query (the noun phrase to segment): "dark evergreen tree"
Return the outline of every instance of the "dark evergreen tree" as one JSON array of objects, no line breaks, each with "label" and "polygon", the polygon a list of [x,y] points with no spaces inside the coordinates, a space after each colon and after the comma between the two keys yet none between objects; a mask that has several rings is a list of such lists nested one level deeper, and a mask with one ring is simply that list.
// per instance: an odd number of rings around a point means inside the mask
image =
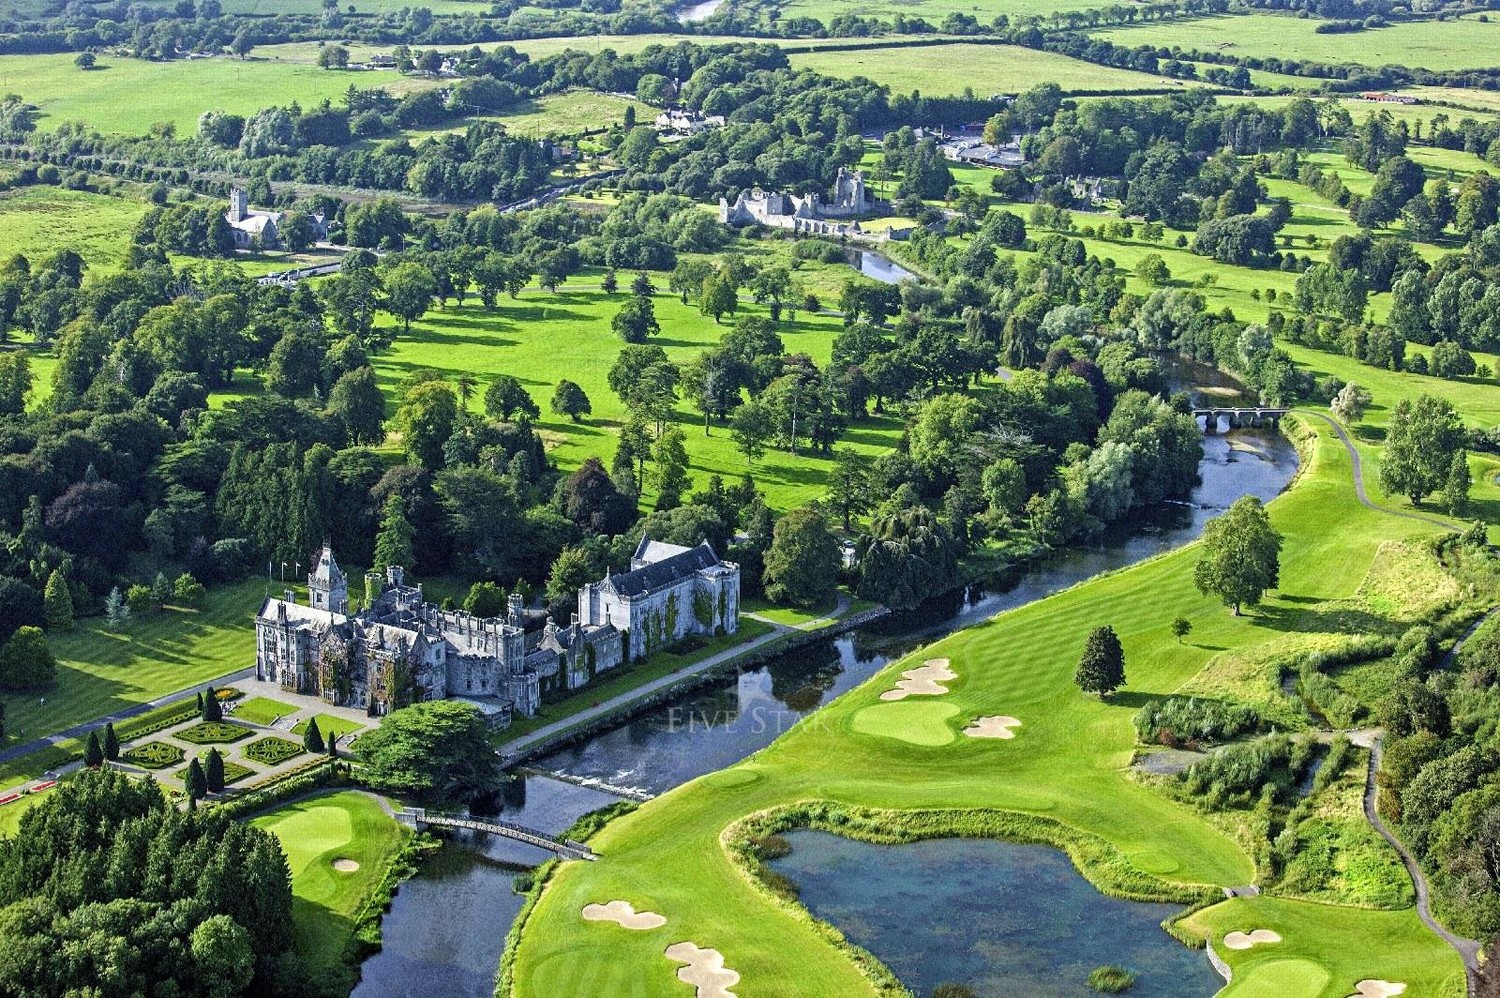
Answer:
[{"label": "dark evergreen tree", "polygon": [[223,791],[225,786],[225,769],[223,757],[218,748],[211,748],[207,754],[204,774],[206,790],[211,793],[219,793]]},{"label": "dark evergreen tree", "polygon": [[215,691],[211,686],[202,695],[202,702],[201,719],[206,722],[214,722],[222,720],[222,707]]},{"label": "dark evergreen tree", "polygon": [[304,734],[304,746],[307,751],[313,753],[322,753],[325,749],[325,745],[315,717],[309,720],[308,726]]},{"label": "dark evergreen tree", "polygon": [[200,760],[195,757],[190,763],[184,777],[184,784],[190,803],[190,807],[196,806],[196,802],[205,796],[208,789],[206,776]]},{"label": "dark evergreen tree", "polygon": [[1106,698],[1125,683],[1124,653],[1118,637],[1112,627],[1106,625],[1096,628],[1090,632],[1075,675],[1075,682],[1084,691]]},{"label": "dark evergreen tree", "polygon": [[117,761],[120,755],[120,744],[113,722],[106,723],[104,738],[102,746],[104,758],[109,761]]},{"label": "dark evergreen tree", "polygon": [[90,731],[86,744],[84,756],[84,764],[90,768],[97,768],[103,764],[105,757],[97,731]]}]

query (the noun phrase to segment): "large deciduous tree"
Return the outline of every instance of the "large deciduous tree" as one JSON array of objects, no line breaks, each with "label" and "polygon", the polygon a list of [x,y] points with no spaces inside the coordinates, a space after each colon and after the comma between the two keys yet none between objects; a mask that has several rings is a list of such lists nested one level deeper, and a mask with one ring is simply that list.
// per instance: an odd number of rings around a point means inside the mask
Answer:
[{"label": "large deciduous tree", "polygon": [[373,787],[405,794],[428,794],[447,799],[467,799],[492,788],[499,771],[498,758],[488,740],[485,721],[476,707],[459,701],[441,700],[419,703],[390,712],[380,727],[358,739],[357,750],[365,765],[364,775]]},{"label": "large deciduous tree", "polygon": [[1276,587],[1279,577],[1279,557],[1283,536],[1272,526],[1262,502],[1254,496],[1245,496],[1235,502],[1226,513],[1208,522],[1203,533],[1203,553],[1194,571],[1194,582],[1200,592],[1220,598],[1238,617],[1244,605],[1257,605],[1266,590]]},{"label": "large deciduous tree", "polygon": [[1442,488],[1449,477],[1455,455],[1461,453],[1464,435],[1458,415],[1450,402],[1424,393],[1415,400],[1405,399],[1399,400],[1391,412],[1379,475],[1380,486],[1386,494],[1406,495],[1415,506],[1427,495]]},{"label": "large deciduous tree", "polygon": [[835,589],[840,561],[839,548],[820,507],[811,505],[792,510],[775,523],[771,545],[765,556],[765,590],[772,600],[810,607],[819,605],[831,597]]}]

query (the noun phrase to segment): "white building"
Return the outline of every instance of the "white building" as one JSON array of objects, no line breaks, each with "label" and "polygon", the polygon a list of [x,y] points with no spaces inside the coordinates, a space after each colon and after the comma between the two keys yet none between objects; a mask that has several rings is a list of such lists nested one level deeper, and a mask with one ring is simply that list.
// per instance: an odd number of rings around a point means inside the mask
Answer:
[{"label": "white building", "polygon": [[587,584],[580,590],[578,618],[583,628],[613,625],[627,633],[627,656],[633,659],[651,654],[691,634],[732,634],[737,630],[740,573],[738,565],[720,560],[707,541],[691,548],[659,542],[643,535],[628,572],[607,575],[601,582]]}]

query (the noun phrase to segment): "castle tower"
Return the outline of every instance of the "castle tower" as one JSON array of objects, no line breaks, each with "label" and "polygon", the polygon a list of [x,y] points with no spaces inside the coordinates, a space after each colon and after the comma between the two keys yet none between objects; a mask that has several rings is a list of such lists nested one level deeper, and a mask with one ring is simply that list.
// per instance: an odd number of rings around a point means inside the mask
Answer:
[{"label": "castle tower", "polygon": [[314,571],[308,574],[308,584],[312,607],[341,614],[348,614],[348,594],[347,579],[338,566],[329,545],[325,543],[319,552]]},{"label": "castle tower", "polygon": [[245,220],[248,216],[249,211],[247,191],[243,187],[236,186],[231,189],[230,196],[230,205],[228,219],[231,223],[237,223]]}]

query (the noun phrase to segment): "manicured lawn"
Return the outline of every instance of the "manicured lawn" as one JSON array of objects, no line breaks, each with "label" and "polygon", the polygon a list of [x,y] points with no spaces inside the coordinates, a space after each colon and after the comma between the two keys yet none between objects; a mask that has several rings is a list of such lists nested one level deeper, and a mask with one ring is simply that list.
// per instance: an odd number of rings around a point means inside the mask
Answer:
[{"label": "manicured lawn", "polygon": [[296,712],[299,708],[293,705],[265,697],[255,697],[240,702],[235,705],[232,715],[233,719],[263,725],[270,725],[283,716]]},{"label": "manicured lawn", "polygon": [[[488,380],[499,372],[514,375],[524,384],[544,414],[536,425],[561,469],[572,470],[592,455],[608,461],[615,451],[615,437],[626,416],[625,407],[608,387],[607,374],[624,343],[610,329],[610,321],[628,296],[623,292],[611,296],[597,289],[598,271],[577,276],[557,294],[527,290],[516,301],[502,295],[494,310],[486,310],[472,295],[467,305],[434,310],[373,361],[393,416],[400,382],[417,369],[432,368],[454,378],[466,372],[480,382],[470,405],[479,410]],[[710,474],[719,474],[730,484],[749,471],[773,508],[784,510],[824,496],[831,455],[770,450],[752,466],[736,449],[726,427],[715,427],[705,436],[702,417],[685,399],[677,404],[673,419],[685,432],[693,488],[703,488]],[[653,301],[662,332],[654,339],[674,362],[684,363],[717,343],[733,322],[727,315],[721,326],[671,294],[661,293]],[[808,353],[821,366],[830,358],[833,339],[843,326],[837,317],[798,313],[796,322],[783,324],[779,332],[789,353]],[[872,457],[896,445],[902,427],[894,417],[872,418],[847,430],[838,443]],[[579,424],[550,413],[549,402],[558,380],[564,376],[582,386],[594,411]],[[749,303],[740,314],[764,314],[764,310]],[[658,287],[665,287],[666,274],[651,275]],[[648,491],[642,506],[651,508],[653,497]]]},{"label": "manicured lawn", "polygon": [[[145,201],[53,187],[37,186],[0,193],[0,260],[20,252],[35,265],[44,257],[63,248],[75,249],[85,258],[89,274],[106,274],[120,269],[134,228],[150,207]],[[50,382],[33,357],[33,371],[40,381]]]},{"label": "manicured lawn", "polygon": [[[363,730],[366,725],[338,716],[323,714],[318,714],[316,718],[319,729],[325,738],[331,732],[339,734],[341,744],[346,742],[349,734]],[[307,729],[307,720],[303,719],[292,730],[295,735],[303,735]]]},{"label": "manicured lawn", "polygon": [[24,795],[17,800],[0,807],[0,839],[14,835],[18,829],[21,816],[28,810],[45,799],[46,793]]},{"label": "manicured lawn", "polygon": [[49,132],[64,122],[79,121],[101,131],[143,136],[158,122],[171,122],[181,137],[194,134],[199,116],[209,109],[248,116],[265,107],[298,101],[304,107],[314,107],[324,99],[338,102],[352,83],[361,88],[383,88],[397,95],[440,85],[440,81],[387,73],[352,73],[322,70],[313,66],[281,63],[256,52],[246,61],[230,57],[195,60],[152,61],[101,55],[95,68],[85,72],[74,66],[72,53],[0,56],[0,93],[15,93],[42,108],[38,128]]},{"label": "manicured lawn", "polygon": [[[353,983],[340,958],[352,933],[356,917],[410,832],[384,813],[376,801],[361,792],[345,791],[298,801],[254,819],[253,824],[278,836],[292,875],[297,950],[306,962],[315,982],[333,985],[342,981],[346,991]],[[359,865],[349,873],[334,869],[335,861],[348,860]]]},{"label": "manicured lawn", "polygon": [[[1196,592],[1190,579],[1197,549],[1190,547],[1046,598],[920,649],[804,722],[730,774],[715,774],[678,788],[613,823],[591,841],[608,862],[563,865],[528,924],[516,971],[518,994],[667,992],[676,966],[662,958],[660,933],[626,934],[579,918],[585,903],[622,897],[669,918],[671,937],[719,949],[743,978],[736,991],[743,996],[807,993],[851,995],[871,993],[853,965],[806,926],[758,894],[727,858],[719,836],[736,818],[783,803],[820,798],[882,808],[999,808],[1044,816],[1109,841],[1134,868],[1174,882],[1218,886],[1247,883],[1255,876],[1251,859],[1223,826],[1131,779],[1132,715],[1147,698],[1173,692],[1200,675],[1212,675],[1234,655],[1261,662],[1341,633],[1395,632],[1432,611],[1432,594],[1421,591],[1421,558],[1382,569],[1411,585],[1363,587],[1387,540],[1434,535],[1436,529],[1363,509],[1354,500],[1348,457],[1327,428],[1318,428],[1310,463],[1293,489],[1270,505],[1274,521],[1285,535],[1280,588],[1259,611],[1238,618]],[[1365,935],[1411,958],[1374,964],[1413,983],[1413,994],[1462,972],[1458,961],[1408,913],[1328,908],[1328,933],[1300,932],[1302,958],[1336,970],[1349,965],[1352,940]],[[1080,694],[1071,679],[1086,632],[1103,622],[1113,625],[1125,645],[1129,685],[1108,703]],[[934,657],[948,658],[957,676],[946,695],[887,702],[879,699],[901,672]],[[1012,740],[975,740],[957,734],[973,717],[1007,713],[1023,722]],[[1178,644],[1168,624],[1179,613],[1194,623],[1192,644]],[[1226,683],[1257,689],[1265,680],[1255,675]],[[1221,904],[1203,917],[1220,918]]]},{"label": "manicured lawn", "polygon": [[303,753],[305,750],[300,743],[273,736],[257,739],[243,749],[243,755],[247,758],[267,766],[278,765]]},{"label": "manicured lawn", "polygon": [[862,76],[902,94],[918,89],[925,95],[955,95],[969,88],[979,97],[1023,91],[1041,82],[1055,82],[1065,90],[1174,90],[1188,86],[1155,75],[1097,65],[1058,54],[1005,45],[960,44],[792,54],[791,65],[842,78]]},{"label": "manicured lawn", "polygon": [[1204,51],[1221,51],[1229,55],[1289,58],[1330,63],[1351,62],[1373,67],[1389,64],[1436,70],[1488,67],[1500,63],[1500,22],[1482,23],[1472,16],[1445,21],[1428,20],[1399,23],[1383,28],[1343,34],[1316,34],[1319,19],[1256,13],[1170,21],[1102,30],[1093,34],[1127,46],[1149,45]]},{"label": "manicured lawn", "polygon": [[133,747],[121,754],[125,762],[150,769],[163,769],[181,762],[184,758],[184,751],[176,745],[160,741],[152,741]]},{"label": "manicured lawn", "polygon": [[798,608],[774,605],[760,599],[746,599],[741,601],[740,609],[742,614],[753,613],[757,616],[786,626],[799,627],[812,621],[829,615],[836,609],[837,600],[831,600],[821,606],[808,610]]},{"label": "manicured lawn", "polygon": [[42,697],[7,698],[7,744],[33,739],[253,666],[255,633],[251,622],[265,591],[265,582],[254,580],[210,589],[201,607],[192,610],[171,608],[135,619],[122,634],[107,630],[101,617],[81,619],[73,631],[49,637],[58,662],[57,681]]},{"label": "manicured lawn", "polygon": [[[1218,953],[1233,969],[1233,983],[1219,994],[1224,998],[1292,998],[1298,996],[1342,998],[1353,993],[1358,980],[1375,979],[1408,984],[1406,995],[1463,996],[1463,974],[1451,949],[1422,927],[1413,909],[1391,912],[1368,911],[1264,896],[1231,900],[1191,916],[1184,924],[1197,935],[1213,938]],[[1220,944],[1226,932],[1266,929],[1279,933],[1283,942],[1234,951]]]}]

